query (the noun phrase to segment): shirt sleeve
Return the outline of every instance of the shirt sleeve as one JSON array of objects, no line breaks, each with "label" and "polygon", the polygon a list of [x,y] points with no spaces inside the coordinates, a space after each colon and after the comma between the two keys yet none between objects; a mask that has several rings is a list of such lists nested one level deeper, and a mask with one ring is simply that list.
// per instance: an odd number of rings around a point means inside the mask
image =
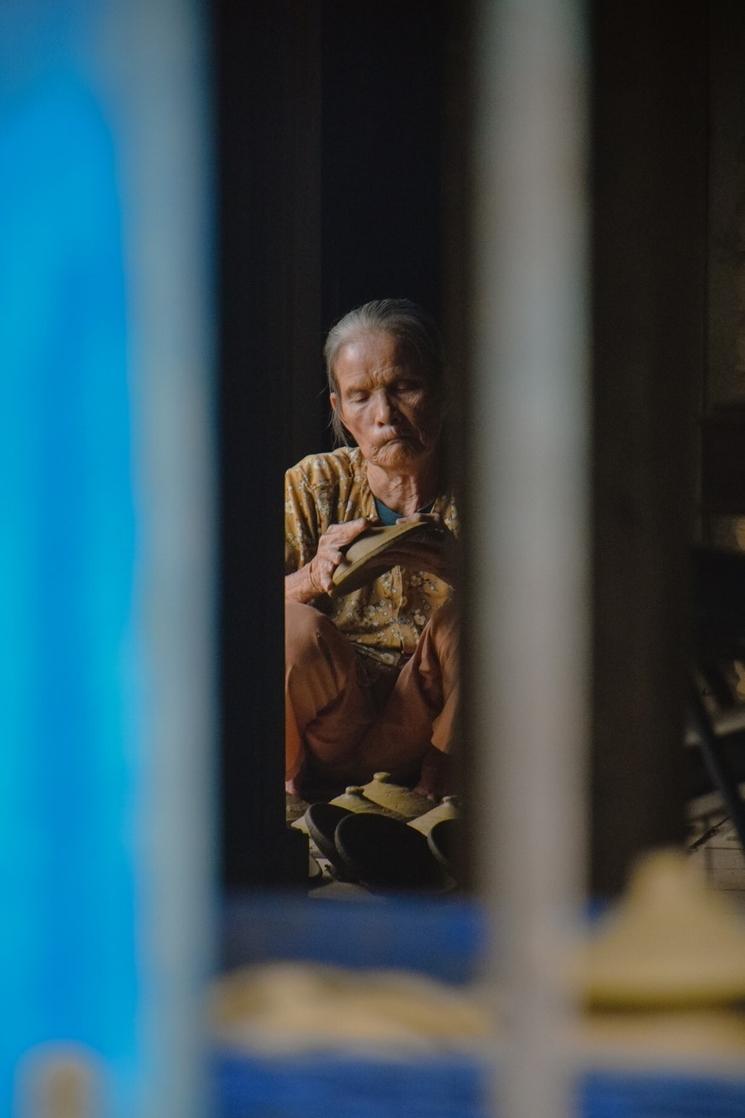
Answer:
[{"label": "shirt sleeve", "polygon": [[285,574],[293,573],[301,568],[312,559],[316,552],[320,534],[318,512],[313,495],[313,491],[301,466],[295,466],[286,472],[285,479]]}]

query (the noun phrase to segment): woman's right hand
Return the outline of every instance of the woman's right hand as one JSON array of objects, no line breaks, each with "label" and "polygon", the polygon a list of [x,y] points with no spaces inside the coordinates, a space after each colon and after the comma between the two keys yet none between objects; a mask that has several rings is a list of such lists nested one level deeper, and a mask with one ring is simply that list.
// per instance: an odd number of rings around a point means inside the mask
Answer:
[{"label": "woman's right hand", "polygon": [[332,524],[320,537],[316,554],[308,565],[309,578],[318,595],[331,592],[333,586],[333,575],[343,558],[343,549],[350,544],[370,526],[366,518],[358,518],[341,524]]},{"label": "woman's right hand", "polygon": [[285,597],[290,600],[308,603],[321,596],[330,593],[333,587],[333,574],[343,558],[343,550],[367,529],[372,523],[365,518],[358,518],[351,521],[332,525],[321,535],[315,556],[302,569],[285,577]]}]

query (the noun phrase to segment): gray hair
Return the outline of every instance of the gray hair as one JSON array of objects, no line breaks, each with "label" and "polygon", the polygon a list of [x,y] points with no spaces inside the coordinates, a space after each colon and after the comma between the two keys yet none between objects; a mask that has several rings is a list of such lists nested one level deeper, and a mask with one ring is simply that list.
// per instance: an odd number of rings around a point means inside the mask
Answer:
[{"label": "gray hair", "polygon": [[[445,363],[444,351],[439,330],[430,315],[412,301],[405,299],[382,299],[369,302],[348,312],[329,330],[324,349],[329,392],[339,393],[334,368],[340,349],[345,345],[368,333],[383,333],[396,338],[419,371],[425,375],[436,396],[442,398]],[[337,445],[346,445],[349,439],[337,410],[332,410],[331,426]]]}]

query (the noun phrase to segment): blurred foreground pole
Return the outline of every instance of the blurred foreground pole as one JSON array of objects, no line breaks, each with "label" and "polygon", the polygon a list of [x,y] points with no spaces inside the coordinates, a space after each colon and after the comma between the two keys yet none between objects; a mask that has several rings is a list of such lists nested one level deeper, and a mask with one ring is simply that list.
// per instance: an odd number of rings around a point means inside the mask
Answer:
[{"label": "blurred foreground pole", "polygon": [[0,394],[0,889],[3,917],[0,927],[0,1111],[25,1117],[61,1113],[110,1118],[194,1118],[207,1112],[200,1031],[204,979],[210,956],[213,726],[212,491],[210,400],[209,163],[203,41],[195,6],[185,0],[111,0],[103,3],[39,0],[0,7]]},{"label": "blurred foreground pole", "polygon": [[587,383],[586,356],[584,31],[580,5],[569,0],[488,0],[476,5],[473,42],[476,68],[471,160],[473,169],[471,306],[473,343],[468,425],[469,650],[472,712],[468,732],[477,749],[474,797],[477,879],[499,928],[500,950],[491,976],[499,992],[508,1034],[499,1074],[500,1118],[559,1118],[572,1112],[572,1082],[564,1048],[573,1009],[562,980],[565,953],[580,911],[584,853],[583,782],[587,722],[588,572]]}]

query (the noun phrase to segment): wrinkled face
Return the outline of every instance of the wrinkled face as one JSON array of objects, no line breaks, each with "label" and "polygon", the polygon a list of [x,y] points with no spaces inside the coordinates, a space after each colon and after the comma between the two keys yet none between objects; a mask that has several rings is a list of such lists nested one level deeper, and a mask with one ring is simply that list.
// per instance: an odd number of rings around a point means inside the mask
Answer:
[{"label": "wrinkled face", "polygon": [[365,459],[385,469],[404,469],[435,453],[441,429],[440,409],[426,377],[408,359],[397,339],[385,333],[376,332],[365,334],[341,347],[333,367],[339,392],[331,392],[330,402],[359,446]]}]

